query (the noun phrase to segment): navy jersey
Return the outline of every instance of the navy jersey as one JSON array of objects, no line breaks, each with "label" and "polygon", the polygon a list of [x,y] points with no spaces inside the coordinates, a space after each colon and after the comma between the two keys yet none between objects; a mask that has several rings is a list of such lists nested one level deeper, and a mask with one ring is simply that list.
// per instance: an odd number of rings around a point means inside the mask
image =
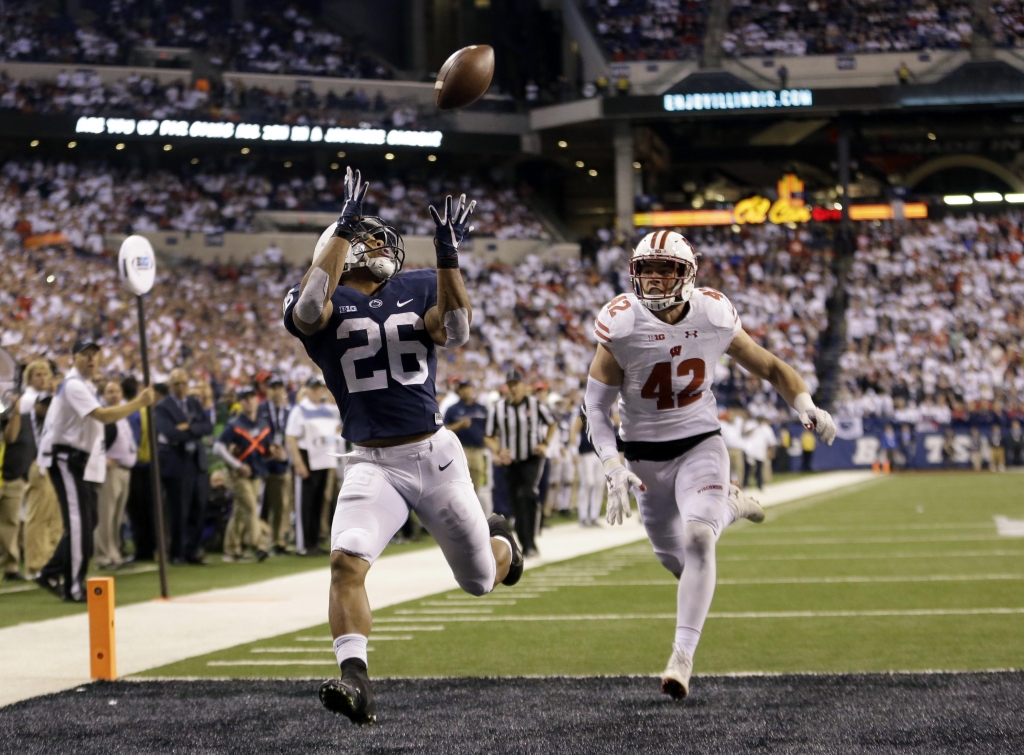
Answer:
[{"label": "navy jersey", "polygon": [[251,420],[243,413],[232,418],[225,426],[219,438],[220,442],[224,443],[238,460],[249,465],[254,478],[265,478],[268,473],[268,457],[270,450],[270,445],[273,441],[273,429],[267,420],[258,414],[256,420]]},{"label": "navy jersey", "polygon": [[384,284],[372,297],[340,284],[332,297],[333,313],[326,327],[312,336],[303,335],[292,321],[292,311],[298,297],[299,285],[289,290],[284,303],[284,323],[287,330],[302,341],[308,355],[319,367],[341,413],[343,439],[356,443],[368,440],[412,436],[436,430],[443,424],[435,395],[436,353],[434,344],[425,327],[424,316],[437,303],[437,274],[435,269],[405,271]]}]

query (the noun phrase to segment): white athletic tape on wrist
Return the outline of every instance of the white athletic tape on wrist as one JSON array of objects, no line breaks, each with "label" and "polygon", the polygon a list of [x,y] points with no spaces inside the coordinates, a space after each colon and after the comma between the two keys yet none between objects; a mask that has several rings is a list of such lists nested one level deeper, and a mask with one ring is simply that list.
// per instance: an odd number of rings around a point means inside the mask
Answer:
[{"label": "white athletic tape on wrist", "polygon": [[327,296],[327,290],[330,280],[328,274],[321,268],[317,267],[313,269],[307,282],[301,293],[293,311],[294,315],[304,323],[311,324],[318,322],[323,312]]},{"label": "white athletic tape on wrist", "polygon": [[446,333],[446,338],[445,347],[450,348],[460,346],[464,344],[469,340],[470,328],[468,309],[464,307],[458,309],[446,312],[444,316],[444,325]]},{"label": "white athletic tape on wrist", "polygon": [[794,410],[801,414],[806,412],[815,408],[814,402],[808,393],[801,393],[796,396],[792,406]]}]

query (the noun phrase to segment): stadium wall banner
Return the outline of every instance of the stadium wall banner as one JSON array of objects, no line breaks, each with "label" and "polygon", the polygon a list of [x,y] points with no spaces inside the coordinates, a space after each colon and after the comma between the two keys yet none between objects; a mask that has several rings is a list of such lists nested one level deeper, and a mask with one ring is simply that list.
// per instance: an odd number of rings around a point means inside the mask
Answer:
[{"label": "stadium wall banner", "polygon": [[[872,464],[880,460],[881,438],[878,434],[867,433],[853,437],[856,427],[853,432],[840,432],[831,447],[818,442],[813,453],[812,464],[813,471],[847,470],[871,468]],[[917,469],[933,469],[942,468],[944,464],[942,452],[945,441],[944,434],[947,427],[941,427],[936,430],[915,433],[911,445],[899,450],[906,463],[894,465]],[[965,468],[970,466],[970,436],[965,432],[957,432],[954,437],[953,468]],[[802,425],[795,423],[786,426],[791,438],[791,445],[787,451],[791,458],[790,468],[799,469],[800,437],[803,431]]]},{"label": "stadium wall banner", "polygon": [[76,119],[75,134],[189,138],[202,139],[235,139],[247,141],[379,145],[431,148],[441,147],[443,136],[441,131],[411,131],[398,129],[352,128],[278,124],[263,124],[220,122],[118,118],[97,116],[83,116]]},{"label": "stadium wall banner", "polygon": [[743,110],[767,108],[790,108],[811,107],[813,103],[813,92],[809,89],[785,89],[780,91],[764,90],[737,92],[727,92],[680,94],[664,94],[663,99],[663,109],[667,112],[675,112],[713,110]]}]

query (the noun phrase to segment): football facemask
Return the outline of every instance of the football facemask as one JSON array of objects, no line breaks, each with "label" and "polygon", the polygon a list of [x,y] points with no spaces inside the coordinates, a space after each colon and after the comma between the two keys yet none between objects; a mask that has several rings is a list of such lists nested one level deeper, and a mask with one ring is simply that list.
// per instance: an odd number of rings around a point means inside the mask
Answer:
[{"label": "football facemask", "polygon": [[679,233],[668,231],[658,231],[645,236],[634,250],[630,263],[630,274],[634,292],[638,300],[651,311],[659,311],[688,302],[694,288],[697,270],[696,255],[690,243]]},{"label": "football facemask", "polygon": [[401,271],[405,258],[404,241],[401,235],[377,216],[365,216],[354,225],[354,232],[344,267],[345,271],[362,267],[366,268],[379,280],[389,280]]}]

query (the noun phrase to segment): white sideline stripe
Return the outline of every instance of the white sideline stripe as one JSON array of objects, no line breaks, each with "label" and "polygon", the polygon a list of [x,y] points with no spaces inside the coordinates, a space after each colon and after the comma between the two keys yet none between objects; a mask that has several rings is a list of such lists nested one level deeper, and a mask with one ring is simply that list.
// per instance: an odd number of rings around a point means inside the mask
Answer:
[{"label": "white sideline stripe", "polygon": [[[717,579],[716,586],[791,584],[894,583],[969,581],[1024,580],[1024,574],[985,574],[969,575],[877,576],[812,577],[806,578],[781,578]],[[565,583],[564,587],[589,587],[666,586],[676,587],[679,583],[674,580],[629,580],[625,581],[608,581],[585,583]]]},{"label": "white sideline stripe", "polygon": [[[984,529],[991,530],[991,524],[986,523],[938,523],[891,525],[864,525],[833,527],[814,525],[783,527],[771,527],[770,534],[776,534],[781,533],[788,534],[804,532],[839,532],[883,530],[888,531],[945,530]],[[729,532],[729,537],[734,537],[740,535],[763,535],[770,533],[757,528],[744,528]]]},{"label": "white sideline stripe", "polygon": [[[447,606],[450,610],[461,611],[462,609],[451,607],[456,606],[464,601],[434,600],[432,601],[420,601],[420,605],[425,606]],[[515,600],[510,600],[506,601],[486,601],[486,606],[513,606],[517,604]]]},{"label": "white sideline stripe", "polygon": [[[445,595],[446,601],[452,601],[479,604],[488,604],[486,605],[496,604],[496,601],[489,599],[489,596],[477,597],[463,594]],[[532,593],[520,592],[518,590],[513,593],[516,600],[527,599],[533,599],[541,596],[536,592]]]},{"label": "white sideline stripe", "polygon": [[435,609],[399,609],[395,611],[396,614],[405,615],[415,615],[419,614],[428,615],[434,614],[453,615],[490,615],[493,613],[492,609],[485,608],[475,609],[447,608]]},{"label": "white sideline stripe", "polygon": [[[445,626],[439,626],[427,628],[417,627],[415,628],[402,626],[392,627],[380,627],[371,631],[371,641],[395,639],[394,635],[380,635],[381,632],[434,631],[443,631]],[[333,642],[334,638],[329,635],[322,636],[307,636],[292,638],[297,642]],[[403,638],[409,640],[412,636]]]},{"label": "white sideline stripe", "polygon": [[720,541],[717,547],[753,547],[764,546],[769,547],[782,546],[823,545],[901,544],[913,543],[985,541],[999,541],[1004,539],[998,536],[986,535],[964,535],[953,534],[949,535],[917,538],[911,537],[839,538],[797,539],[793,540],[753,541],[734,542],[730,540]]},{"label": "white sideline stripe", "polygon": [[[751,619],[873,617],[893,616],[897,617],[932,616],[989,615],[1024,615],[1024,607],[1004,608],[946,609],[888,609],[866,610],[802,611],[757,612],[710,612],[707,619]],[[675,613],[639,613],[633,614],[538,615],[534,616],[452,617],[451,622],[493,621],[528,622],[570,621],[666,620],[678,618]],[[389,618],[378,618],[374,622],[387,623]]]},{"label": "white sideline stripe", "polygon": [[0,595],[17,593],[40,589],[36,584],[28,584],[5,588],[0,588]]},{"label": "white sideline stripe", "polygon": [[[192,602],[150,601],[121,607],[116,610],[118,671],[125,676],[253,642],[306,631],[323,625],[331,571],[326,567],[246,585],[191,594]],[[41,695],[76,687],[90,680],[88,617],[83,613],[0,628],[0,648],[18,648],[17,653],[8,653],[0,667],[0,706]],[[366,588],[372,611],[457,590],[458,584],[438,547],[381,557],[367,575]],[[527,570],[644,541],[644,546],[629,549],[627,553],[649,554],[645,530],[633,517],[625,526],[596,528],[554,527],[542,531],[539,544],[543,555],[526,560]],[[822,496],[848,495],[853,486],[881,484],[867,471],[833,472],[771,485],[761,497],[762,505],[769,506]],[[533,592],[547,592],[558,588],[538,587]],[[170,587],[173,596],[176,586],[172,575]],[[404,625],[417,621],[406,617]],[[425,616],[419,621],[438,621]]]},{"label": "white sideline stripe", "polygon": [[923,551],[919,553],[907,552],[880,554],[799,554],[783,556],[721,556],[717,558],[717,562],[782,561],[827,560],[867,560],[890,559],[943,558],[1012,556],[1024,556],[1024,550],[1008,550],[995,549],[991,550],[963,551]]},{"label": "white sideline stripe", "polygon": [[314,653],[334,655],[333,648],[322,649],[322,648],[290,648],[255,648],[250,650],[250,653],[257,654],[276,653]]},{"label": "white sideline stripe", "polygon": [[[323,661],[315,660],[262,660],[240,661],[210,661],[205,664],[209,667],[255,667],[278,666],[337,666],[336,661],[332,659]],[[371,652],[374,648],[367,648],[367,652]]]}]

